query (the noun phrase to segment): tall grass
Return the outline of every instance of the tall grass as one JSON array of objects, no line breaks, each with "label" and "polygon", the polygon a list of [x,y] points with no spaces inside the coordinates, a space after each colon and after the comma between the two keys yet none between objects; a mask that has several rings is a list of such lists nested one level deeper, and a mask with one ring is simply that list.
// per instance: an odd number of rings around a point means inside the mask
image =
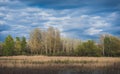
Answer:
[{"label": "tall grass", "polygon": [[120,74],[120,60],[119,56],[118,58],[106,57],[98,57],[100,58],[92,57],[55,57],[39,56],[13,56],[11,57],[0,57],[0,74]]}]

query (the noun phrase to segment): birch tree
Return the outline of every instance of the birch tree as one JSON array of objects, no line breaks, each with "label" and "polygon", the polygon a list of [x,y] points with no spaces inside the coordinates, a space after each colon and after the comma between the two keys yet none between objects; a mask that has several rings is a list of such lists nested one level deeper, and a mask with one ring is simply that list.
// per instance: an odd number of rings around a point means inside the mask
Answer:
[{"label": "birch tree", "polygon": [[41,50],[42,45],[41,41],[42,43],[42,34],[40,29],[38,28],[34,29],[30,34],[30,36],[29,43],[28,43],[31,50],[31,53],[36,54],[42,54],[42,48]]}]

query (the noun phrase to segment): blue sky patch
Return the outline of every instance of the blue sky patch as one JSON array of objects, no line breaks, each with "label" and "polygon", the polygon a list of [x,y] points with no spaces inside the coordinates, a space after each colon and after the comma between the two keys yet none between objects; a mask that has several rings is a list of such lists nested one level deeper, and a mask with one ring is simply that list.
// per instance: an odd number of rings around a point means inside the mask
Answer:
[{"label": "blue sky patch", "polygon": [[95,39],[99,38],[99,35],[106,34],[111,34],[119,37],[120,35],[120,0],[77,0],[0,0],[0,41],[3,41],[6,35],[10,34],[14,37],[19,36],[24,36],[28,38],[29,38],[29,34],[31,31],[33,29],[37,27],[44,29],[49,28],[47,27],[51,26],[58,28],[61,32],[61,35],[65,37],[78,38],[82,39],[83,40],[91,39]]}]

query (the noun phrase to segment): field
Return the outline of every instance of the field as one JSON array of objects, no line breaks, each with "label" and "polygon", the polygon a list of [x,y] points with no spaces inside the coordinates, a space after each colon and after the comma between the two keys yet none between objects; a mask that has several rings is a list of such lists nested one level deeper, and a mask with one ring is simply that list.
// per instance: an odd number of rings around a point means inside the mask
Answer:
[{"label": "field", "polygon": [[0,57],[0,74],[120,74],[120,58],[118,57],[112,58],[114,57],[68,57],[60,56],[62,57],[52,56],[10,56],[6,57]]}]

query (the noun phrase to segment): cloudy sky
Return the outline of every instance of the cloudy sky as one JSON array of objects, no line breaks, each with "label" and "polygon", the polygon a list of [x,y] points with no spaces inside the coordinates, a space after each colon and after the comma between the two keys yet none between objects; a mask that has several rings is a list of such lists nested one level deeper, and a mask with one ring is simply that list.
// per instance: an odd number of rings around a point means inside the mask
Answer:
[{"label": "cloudy sky", "polygon": [[19,36],[24,36],[28,38],[29,38],[29,34],[31,30],[37,27],[44,29],[49,28],[47,27],[51,26],[58,28],[61,32],[61,35],[65,37],[78,38],[82,39],[83,40],[91,39],[95,39],[99,38],[99,35],[109,33],[107,34],[111,34],[120,37],[120,0],[0,0],[0,41],[3,41],[5,37],[9,34],[10,34],[14,37]]}]

